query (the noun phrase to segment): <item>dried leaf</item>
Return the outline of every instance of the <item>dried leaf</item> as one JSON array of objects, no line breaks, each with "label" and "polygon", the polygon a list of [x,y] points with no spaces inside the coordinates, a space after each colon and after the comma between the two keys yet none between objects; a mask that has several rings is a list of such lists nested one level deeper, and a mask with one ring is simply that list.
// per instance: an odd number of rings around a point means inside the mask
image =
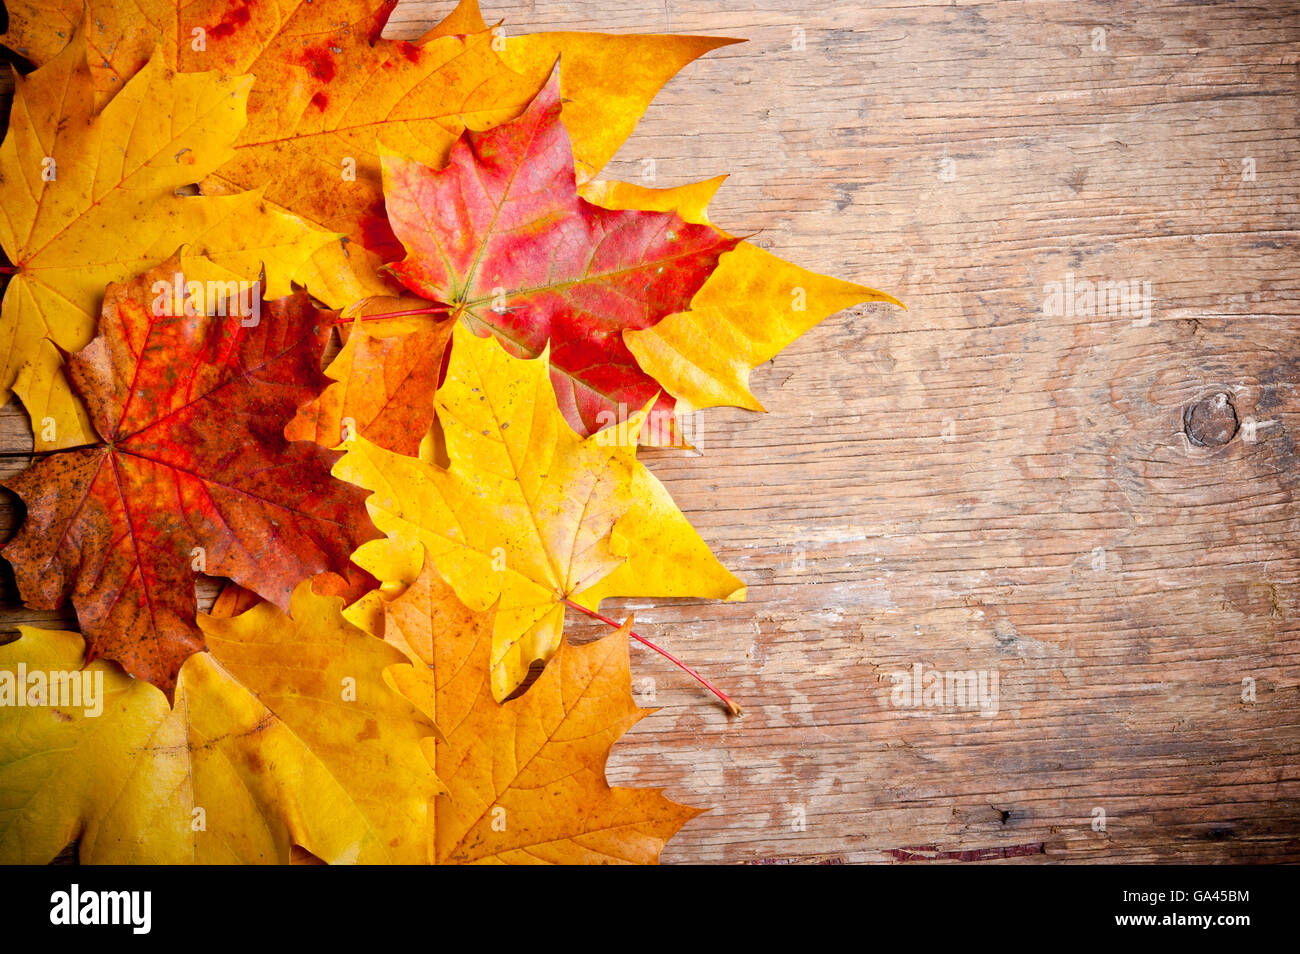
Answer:
[{"label": "dried leaf", "polygon": [[698,811],[672,802],[654,789],[610,788],[604,775],[611,747],[634,724],[654,710],[641,710],[632,701],[626,626],[600,640],[581,646],[562,644],[544,672],[522,695],[498,705],[491,692],[492,616],[467,609],[429,566],[406,592],[385,604],[387,636],[411,655],[417,666],[395,666],[389,673],[394,685],[438,724],[433,761],[446,791],[435,798],[430,809],[430,860],[435,863],[559,864],[654,863],[667,840]]},{"label": "dried leaf", "polygon": [[[326,229],[347,235],[346,245],[331,243],[319,251],[302,279],[316,296],[338,308],[367,296],[392,292],[376,269],[400,253],[385,218],[379,171],[380,144],[434,166],[445,162],[448,149],[463,129],[484,129],[515,116],[544,83],[559,55],[575,76],[563,89],[572,109],[580,179],[590,178],[615,153],[661,86],[691,60],[733,40],[683,36],[622,36],[562,32],[508,38],[488,32],[474,2],[462,3],[448,21],[417,44],[381,38],[396,0],[332,0],[328,3],[270,0],[254,4],[221,0],[87,0],[94,86],[101,99],[115,94],[157,48],[167,65],[183,71],[212,70],[258,76],[248,102],[248,123],[229,162],[202,182],[209,194],[265,186],[267,199]],[[54,59],[83,15],[83,0],[19,0],[9,5],[10,27],[4,42],[39,65]]]},{"label": "dried leaf", "polygon": [[226,576],[286,609],[297,581],[324,571],[348,574],[349,553],[376,532],[366,519],[359,491],[328,476],[337,455],[310,442],[286,442],[282,430],[296,407],[324,385],[318,361],[334,315],[316,310],[303,293],[263,304],[260,318],[195,314],[191,298],[179,309],[171,306],[174,291],[189,282],[176,258],[128,283],[111,285],[105,298],[99,336],[69,361],[72,378],[102,444],[49,456],[8,484],[25,502],[29,513],[21,531],[4,549],[27,605],[51,609],[71,597],[89,645],[88,657],[116,659],[130,673],[171,692],[183,660],[204,647],[195,621],[194,573]]},{"label": "dried leaf", "polygon": [[358,320],[343,347],[325,372],[333,381],[320,396],[302,406],[284,434],[289,440],[311,440],[331,448],[360,434],[380,447],[415,457],[434,420],[434,397],[454,323],[449,320],[426,320],[414,317],[365,320],[365,314],[428,305],[420,299],[371,298],[356,312]]},{"label": "dried leaf", "polygon": [[231,157],[231,145],[242,125],[251,77],[223,77],[213,73],[176,76],[155,56],[99,114],[94,110],[84,35],[79,32],[63,52],[31,76],[18,77],[7,136],[0,148],[0,246],[18,270],[6,286],[0,322],[0,396],[15,388],[32,418],[38,451],[73,446],[95,440],[84,410],[69,391],[60,353],[82,349],[93,335],[104,287],[157,265],[187,242],[193,254],[206,256],[205,280],[255,280],[265,265],[267,294],[283,297],[314,251],[334,239],[294,217],[270,209],[257,191],[212,198],[178,195],[176,190],[204,176]]},{"label": "dried leaf", "polygon": [[[557,60],[563,64],[561,92],[565,107],[565,124],[571,138],[578,182],[591,180],[624,143],[659,90],[685,66],[709,52],[744,40],[679,34],[617,34],[565,31],[513,36],[503,27],[494,34],[502,60],[537,90],[547,81]],[[480,12],[477,0],[461,0],[456,9],[422,40],[450,34],[479,34],[489,29]]]},{"label": "dried leaf", "polygon": [[[678,400],[695,409],[727,405],[761,411],[765,409],[748,389],[750,370],[767,361],[829,315],[864,302],[886,302],[903,306],[889,294],[808,271],[744,241],[719,261],[719,265],[692,301],[690,310],[670,315],[650,329],[625,331],[624,340],[640,366]],[[659,190],[618,182],[591,182],[583,191],[588,198],[610,208],[675,212],[688,222],[708,224],[707,205],[723,179],[717,178],[676,188]]]}]

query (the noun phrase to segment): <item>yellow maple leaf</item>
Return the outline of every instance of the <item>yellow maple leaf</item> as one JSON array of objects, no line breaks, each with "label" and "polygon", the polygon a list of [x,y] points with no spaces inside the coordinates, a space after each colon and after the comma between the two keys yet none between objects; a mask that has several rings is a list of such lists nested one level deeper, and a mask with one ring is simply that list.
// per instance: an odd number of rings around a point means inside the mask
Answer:
[{"label": "yellow maple leaf", "polygon": [[654,710],[638,709],[631,697],[627,634],[631,621],[618,631],[584,646],[561,644],[544,673],[520,696],[498,705],[491,692],[492,616],[468,609],[428,565],[408,590],[385,604],[385,636],[409,654],[415,665],[390,668],[392,684],[439,725],[432,757],[446,791],[433,798],[429,813],[429,860],[434,863],[573,864],[656,862],[665,842],[698,811],[672,802],[655,789],[610,788],[604,775],[610,748],[631,726]]},{"label": "yellow maple leaf", "polygon": [[258,191],[215,197],[184,196],[177,193],[226,161],[242,124],[251,77],[223,77],[213,73],[177,75],[156,56],[96,115],[83,35],[79,33],[57,57],[29,76],[17,78],[8,132],[0,149],[0,245],[17,270],[6,286],[0,320],[0,394],[6,399],[12,386],[32,417],[38,451],[74,446],[94,440],[83,408],[70,390],[59,353],[79,350],[92,339],[106,284],[127,279],[163,262],[185,244],[212,265],[189,277],[200,281],[257,280],[265,265],[265,296],[282,297],[314,251],[336,238],[269,206]]},{"label": "yellow maple leaf", "polygon": [[[767,361],[829,315],[864,302],[887,302],[903,307],[894,297],[875,289],[811,272],[744,241],[727,255],[692,300],[690,310],[669,315],[650,329],[624,331],[624,340],[642,369],[680,401],[693,408],[735,406],[757,411],[765,410],[748,386],[751,369]],[[583,190],[584,198],[608,208],[674,211],[689,223],[708,224],[707,205],[725,177],[668,189],[653,189],[626,183],[604,181],[588,183]]]},{"label": "yellow maple leaf", "polygon": [[[191,656],[180,673],[173,709],[158,688],[125,675],[116,665],[98,660],[83,670],[84,646],[78,634],[23,628],[21,639],[0,648],[0,852],[1,863],[45,863],[76,838],[82,863],[287,863],[293,844],[328,862],[423,863],[429,799],[439,790],[429,765],[432,724],[385,682],[383,672],[402,661],[402,653],[345,622],[338,598],[317,596],[306,581],[293,594],[290,617],[266,602],[231,620],[200,617],[209,651]],[[59,673],[92,693],[54,698]],[[45,698],[31,696],[33,673],[45,674]],[[39,705],[17,705],[14,690]]]},{"label": "yellow maple leaf", "polygon": [[[353,560],[387,584],[410,584],[426,548],[437,570],[469,607],[481,612],[496,604],[491,682],[496,699],[505,699],[524,679],[532,662],[549,658],[561,642],[566,599],[593,610],[602,598],[620,596],[744,599],[744,585],[719,563],[654,476],[636,458],[636,437],[644,418],[639,413],[626,429],[627,441],[615,441],[616,428],[580,439],[560,416],[544,355],[530,361],[509,356],[493,338],[482,339],[458,322],[447,377],[436,396],[450,467],[395,454],[358,437],[335,467],[334,474],[374,492],[366,503],[375,525],[390,538],[361,546]],[[373,620],[374,602],[363,600],[352,618]]]}]

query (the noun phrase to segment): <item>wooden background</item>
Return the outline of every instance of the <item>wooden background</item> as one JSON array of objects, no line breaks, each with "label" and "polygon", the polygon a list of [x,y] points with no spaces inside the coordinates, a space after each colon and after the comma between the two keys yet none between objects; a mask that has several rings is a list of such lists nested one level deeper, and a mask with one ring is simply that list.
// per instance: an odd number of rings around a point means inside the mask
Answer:
[{"label": "wooden background", "polygon": [[[639,181],[650,157],[661,187],[731,172],[713,207],[715,221],[802,265],[888,290],[911,310],[866,306],[829,319],[753,376],[767,416],[720,409],[702,416],[698,458],[651,452],[649,462],[724,562],[749,582],[749,603],[611,604],[613,615],[635,609],[640,630],[690,661],[745,704],[745,717],[732,720],[689,680],[646,651],[633,651],[640,700],[664,707],[617,746],[609,771],[614,783],[662,786],[677,800],[711,808],[668,845],[664,862],[1300,861],[1300,573],[1297,452],[1300,288],[1297,111],[1300,10],[1294,3],[1050,3],[539,0],[516,7],[484,0],[487,18],[505,17],[508,34],[550,29],[704,33],[750,38],[693,64],[666,88],[606,174]],[[998,714],[892,706],[890,672],[923,668],[999,672]],[[1151,282],[1152,318],[1044,315],[1045,285],[1075,279]],[[0,413],[0,477],[22,470],[31,444],[24,415],[13,404]],[[451,2],[403,0],[388,35],[418,36]],[[8,575],[0,631],[52,618],[22,609]],[[0,536],[14,528],[16,502],[0,500]]]}]

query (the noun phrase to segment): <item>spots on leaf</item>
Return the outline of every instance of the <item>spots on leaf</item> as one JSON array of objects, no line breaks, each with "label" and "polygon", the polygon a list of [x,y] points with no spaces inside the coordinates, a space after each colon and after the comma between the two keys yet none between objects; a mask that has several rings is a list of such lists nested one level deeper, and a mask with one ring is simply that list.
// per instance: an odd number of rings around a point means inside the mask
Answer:
[{"label": "spots on leaf", "polygon": [[224,38],[233,35],[238,28],[248,23],[251,18],[251,11],[255,4],[250,0],[232,0],[230,8],[226,11],[221,20],[209,30],[210,35],[217,38]]},{"label": "spots on leaf", "polygon": [[327,83],[333,80],[337,72],[335,58],[328,47],[322,46],[320,47],[310,47],[303,51],[301,62],[311,76],[322,82]]}]

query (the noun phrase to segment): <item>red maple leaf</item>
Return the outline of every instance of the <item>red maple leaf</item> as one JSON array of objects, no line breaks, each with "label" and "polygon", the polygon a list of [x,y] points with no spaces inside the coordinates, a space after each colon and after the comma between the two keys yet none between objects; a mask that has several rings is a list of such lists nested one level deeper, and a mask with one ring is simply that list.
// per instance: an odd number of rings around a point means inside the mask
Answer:
[{"label": "red maple leaf", "polygon": [[392,154],[382,160],[388,221],[408,254],[389,268],[415,294],[446,305],[480,335],[494,334],[507,350],[518,357],[536,357],[550,344],[551,376],[562,413],[579,434],[592,434],[660,395],[656,409],[671,411],[674,401],[638,364],[622,338],[624,330],[650,328],[667,315],[684,310],[717,265],[718,258],[739,242],[708,226],[688,224],[673,212],[611,211],[586,201],[578,195],[570,140],[562,124],[558,66],[545,87],[518,119],[483,132],[466,131],[453,146],[447,166],[440,171]]},{"label": "red maple leaf", "polygon": [[25,502],[29,513],[21,531],[5,548],[24,600],[35,608],[56,608],[70,595],[88,644],[87,660],[106,657],[171,694],[182,662],[205,645],[196,624],[195,576],[199,572],[228,577],[288,611],[290,593],[301,579],[329,570],[346,575],[351,551],[377,534],[364,512],[364,491],[329,476],[337,454],[308,441],[285,441],[282,431],[300,403],[318,393],[327,383],[318,365],[335,313],[317,310],[304,292],[284,298],[229,316],[198,314],[188,296],[175,309],[171,289],[185,282],[178,256],[168,262],[128,282],[108,286],[96,339],[68,360],[70,376],[103,443],[49,456],[8,484]]}]

